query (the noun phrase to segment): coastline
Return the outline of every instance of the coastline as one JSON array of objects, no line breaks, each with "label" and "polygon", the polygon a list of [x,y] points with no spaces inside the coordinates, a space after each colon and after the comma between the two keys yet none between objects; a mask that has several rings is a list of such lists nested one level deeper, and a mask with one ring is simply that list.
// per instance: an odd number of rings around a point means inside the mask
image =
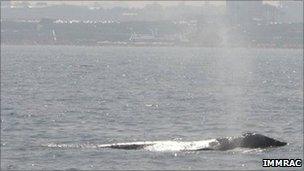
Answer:
[{"label": "coastline", "polygon": [[150,48],[157,47],[174,47],[193,48],[234,48],[232,49],[239,48],[259,49],[294,49],[298,50],[300,49],[304,49],[304,45],[294,46],[271,46],[267,45],[261,46],[207,46],[191,44],[114,44],[116,43],[108,44],[67,44],[61,43],[63,44],[51,43],[42,44],[34,43],[18,43],[20,44],[14,43],[3,43],[1,42],[0,46],[66,46],[85,47],[133,47],[152,47]]}]

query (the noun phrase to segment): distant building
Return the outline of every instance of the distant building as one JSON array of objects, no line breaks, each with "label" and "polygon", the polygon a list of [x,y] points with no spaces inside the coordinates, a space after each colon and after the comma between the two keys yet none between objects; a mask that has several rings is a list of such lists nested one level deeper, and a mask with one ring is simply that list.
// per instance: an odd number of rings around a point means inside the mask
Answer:
[{"label": "distant building", "polygon": [[154,4],[149,4],[145,5],[144,10],[143,9],[142,14],[144,18],[144,20],[148,21],[152,21],[161,20],[163,16],[163,7],[159,4],[156,2],[152,3]]},{"label": "distant building", "polygon": [[282,14],[282,13],[278,8],[278,7],[272,5],[266,4],[264,4],[263,7],[263,14],[262,12],[263,16],[263,22],[268,23],[279,22],[279,19]]},{"label": "distant building", "polygon": [[262,17],[263,3],[262,1],[226,1],[226,12],[229,18],[230,22],[237,23],[244,23],[251,22],[255,20],[261,20]]},{"label": "distant building", "polygon": [[282,14],[279,19],[280,22],[287,23],[303,23],[303,1],[280,1],[280,3],[279,8]]},{"label": "distant building", "polygon": [[38,2],[34,4],[34,7],[39,8],[43,8],[48,6],[47,2]]},{"label": "distant building", "polygon": [[11,7],[14,8],[27,8],[32,7],[32,2],[28,1],[12,1],[11,3]]},{"label": "distant building", "polygon": [[[277,6],[264,3],[264,5],[262,1],[226,1],[226,13],[230,21],[230,22],[243,24],[255,22],[260,23],[283,22],[300,22],[304,20],[302,20],[303,14],[303,2],[285,1],[281,2],[281,5]],[[302,5],[299,4],[302,3]]]},{"label": "distant building", "polygon": [[10,0],[6,1],[3,1],[1,0],[1,8],[10,8],[11,6],[12,5]]}]

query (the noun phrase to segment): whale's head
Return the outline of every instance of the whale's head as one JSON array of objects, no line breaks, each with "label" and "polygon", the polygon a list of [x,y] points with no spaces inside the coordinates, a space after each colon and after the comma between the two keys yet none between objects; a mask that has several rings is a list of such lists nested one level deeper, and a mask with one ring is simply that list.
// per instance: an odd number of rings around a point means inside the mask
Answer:
[{"label": "whale's head", "polygon": [[252,148],[260,148],[275,147],[284,146],[288,144],[286,142],[282,142],[266,136],[260,134],[252,133],[246,133],[242,135],[243,138],[241,143],[241,147]]}]

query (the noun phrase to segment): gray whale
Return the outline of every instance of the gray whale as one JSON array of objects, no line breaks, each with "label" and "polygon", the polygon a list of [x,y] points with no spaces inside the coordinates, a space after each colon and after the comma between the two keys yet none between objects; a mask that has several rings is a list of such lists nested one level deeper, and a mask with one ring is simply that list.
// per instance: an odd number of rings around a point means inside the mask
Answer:
[{"label": "gray whale", "polygon": [[144,149],[154,151],[189,151],[212,150],[228,150],[240,147],[241,148],[251,148],[249,149],[258,148],[262,148],[275,147],[284,146],[288,144],[260,134],[254,133],[246,133],[241,136],[237,137],[229,137],[213,139],[200,141],[182,142],[176,141],[160,141],[140,142],[126,143],[106,144],[98,146],[101,148],[109,148],[118,149],[133,150]]},{"label": "gray whale", "polygon": [[261,134],[254,133],[248,132],[250,133],[245,133],[240,136],[236,137],[227,137],[214,139],[195,141],[154,141],[132,142],[123,143],[105,144],[82,144],[78,145],[72,144],[49,144],[45,146],[55,148],[109,148],[114,149],[133,150],[137,150],[141,149],[151,151],[190,151],[213,150],[221,150],[219,151],[230,150],[236,148],[248,148],[252,149],[257,148],[261,148],[278,147],[287,145],[287,143],[265,136]]}]

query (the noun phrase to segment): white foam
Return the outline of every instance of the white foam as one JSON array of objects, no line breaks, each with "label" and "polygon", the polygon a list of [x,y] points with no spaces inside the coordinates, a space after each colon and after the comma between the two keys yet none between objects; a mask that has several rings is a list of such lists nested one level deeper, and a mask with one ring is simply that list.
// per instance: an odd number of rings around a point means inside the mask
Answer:
[{"label": "white foam", "polygon": [[188,142],[178,141],[153,141],[133,142],[122,143],[106,144],[91,144],[87,143],[85,144],[61,144],[51,143],[46,145],[42,145],[51,148],[109,148],[114,146],[143,145],[147,145],[142,149],[150,151],[191,151],[198,150],[210,147],[210,143],[217,141],[214,139],[209,139],[211,140],[195,141]]},{"label": "white foam", "polygon": [[149,146],[144,147],[145,150],[152,151],[191,151],[198,150],[210,147],[210,143],[215,141],[215,139],[210,139],[212,140],[196,141],[189,142],[175,141],[162,141],[154,142],[154,144]]},{"label": "white foam", "polygon": [[156,141],[155,142],[151,141],[144,141],[140,142],[135,142],[119,143],[109,144],[105,144],[95,145],[99,148],[105,148],[113,146],[122,146],[126,145],[124,146],[133,145],[147,145],[154,144]]}]

